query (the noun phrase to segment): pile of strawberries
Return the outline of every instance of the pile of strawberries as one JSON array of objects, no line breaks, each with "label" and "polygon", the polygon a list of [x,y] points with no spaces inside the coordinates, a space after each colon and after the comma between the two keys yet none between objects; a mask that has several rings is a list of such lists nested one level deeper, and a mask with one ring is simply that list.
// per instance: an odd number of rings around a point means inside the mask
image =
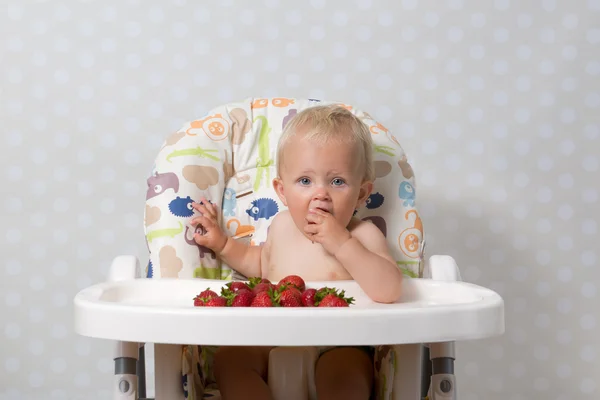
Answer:
[{"label": "pile of strawberries", "polygon": [[345,290],[340,292],[334,288],[324,287],[319,289],[307,288],[303,279],[296,275],[291,275],[281,279],[277,284],[271,283],[268,279],[250,278],[248,282],[236,281],[228,282],[221,290],[220,296],[209,288],[198,294],[194,299],[194,306],[203,307],[348,307],[355,299],[345,297]]}]

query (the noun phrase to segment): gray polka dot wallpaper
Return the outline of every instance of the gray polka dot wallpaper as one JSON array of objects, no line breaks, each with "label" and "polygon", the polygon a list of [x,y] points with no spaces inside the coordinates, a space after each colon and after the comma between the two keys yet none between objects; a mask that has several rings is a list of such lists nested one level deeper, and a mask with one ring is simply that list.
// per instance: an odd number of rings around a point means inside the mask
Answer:
[{"label": "gray polka dot wallpaper", "polygon": [[[600,170],[600,0],[512,0],[286,1],[282,0],[201,2],[188,0],[150,1],[8,1],[2,2],[0,55],[2,74],[0,93],[0,169],[3,183],[0,206],[0,399],[111,399],[113,377],[112,342],[78,336],[73,329],[73,297],[81,289],[105,280],[113,257],[128,253],[147,263],[143,216],[147,179],[163,140],[186,122],[206,114],[212,107],[252,97],[297,97],[342,101],[369,112],[397,136],[416,174],[417,205],[424,223],[428,254],[449,254],[457,260],[463,280],[496,290],[505,300],[506,332],[502,337],[458,343],[456,369],[459,396],[465,400],[501,400],[598,398],[600,394],[599,273]],[[153,375],[151,350],[148,361],[150,379]]]}]

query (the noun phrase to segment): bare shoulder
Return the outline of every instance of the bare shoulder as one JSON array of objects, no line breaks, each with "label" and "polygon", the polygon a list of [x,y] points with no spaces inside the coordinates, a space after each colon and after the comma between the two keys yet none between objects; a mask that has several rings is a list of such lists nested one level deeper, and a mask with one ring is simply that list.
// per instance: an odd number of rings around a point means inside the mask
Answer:
[{"label": "bare shoulder", "polygon": [[368,220],[364,221],[363,220],[353,219],[349,227],[349,230],[352,236],[358,240],[365,248],[381,256],[390,260],[395,263],[390,253],[387,239],[386,238],[381,231],[375,224]]}]

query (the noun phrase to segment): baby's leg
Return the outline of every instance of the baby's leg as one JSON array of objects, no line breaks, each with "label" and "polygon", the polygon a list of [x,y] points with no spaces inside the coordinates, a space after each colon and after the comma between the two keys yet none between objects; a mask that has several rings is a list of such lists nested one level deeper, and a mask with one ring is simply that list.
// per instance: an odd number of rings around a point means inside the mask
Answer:
[{"label": "baby's leg", "polygon": [[269,387],[266,382],[267,378],[269,354],[272,347],[239,347],[220,347],[215,354],[213,366],[216,380],[223,400],[271,400],[272,398]]},{"label": "baby's leg", "polygon": [[317,391],[317,396],[319,400],[332,400],[336,399],[353,400],[353,399],[368,400],[371,394],[373,382],[373,362],[371,357],[365,350],[354,347],[337,347],[322,354],[317,362],[315,382]]}]

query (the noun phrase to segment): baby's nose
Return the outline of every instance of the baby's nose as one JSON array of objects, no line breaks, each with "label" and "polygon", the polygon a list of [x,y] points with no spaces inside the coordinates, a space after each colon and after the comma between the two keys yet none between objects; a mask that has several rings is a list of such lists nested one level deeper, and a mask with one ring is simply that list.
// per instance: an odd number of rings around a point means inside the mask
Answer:
[{"label": "baby's nose", "polygon": [[314,193],[313,195],[313,199],[318,200],[329,200],[329,195],[327,191],[323,188],[317,188]]}]

